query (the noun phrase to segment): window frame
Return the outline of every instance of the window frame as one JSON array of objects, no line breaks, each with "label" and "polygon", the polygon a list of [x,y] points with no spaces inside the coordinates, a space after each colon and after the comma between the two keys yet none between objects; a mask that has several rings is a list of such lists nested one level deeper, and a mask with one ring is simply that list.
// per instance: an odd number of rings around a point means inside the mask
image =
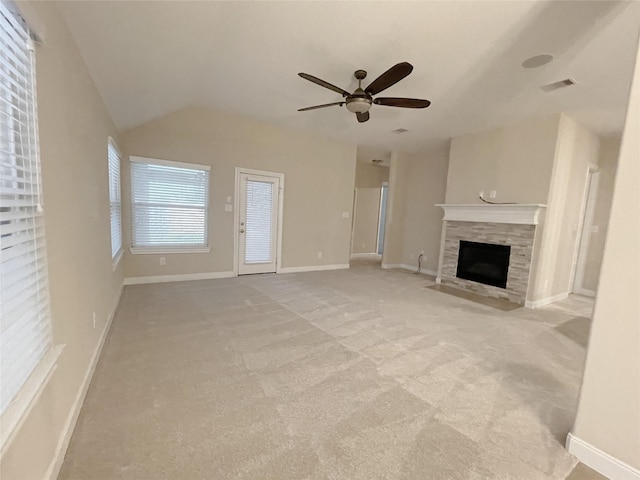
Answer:
[{"label": "window frame", "polygon": [[[135,255],[158,254],[208,253],[211,251],[209,243],[209,233],[210,193],[211,177],[210,179],[211,166],[202,164],[174,161],[147,157],[133,156],[129,156],[131,187],[131,245],[129,249],[130,253]],[[207,184],[204,211],[204,223],[203,227],[206,243],[201,245],[135,245],[135,228],[134,224],[135,218],[135,186],[133,168],[134,163],[169,167],[203,171],[207,171]]]},{"label": "window frame", "polygon": [[[15,434],[44,390],[56,367],[64,345],[54,345],[47,265],[45,219],[42,198],[42,176],[39,149],[36,68],[36,43],[39,37],[24,16],[19,5],[9,0],[0,0],[0,22],[9,22],[2,29],[12,29],[16,34],[4,33],[14,38],[14,44],[22,50],[21,54],[24,59],[24,70],[31,76],[24,92],[15,92],[11,95],[19,102],[24,102],[23,113],[27,115],[26,125],[27,133],[18,131],[15,138],[22,145],[29,145],[28,161],[30,165],[29,169],[17,165],[8,168],[20,169],[32,176],[32,196],[36,196],[36,204],[27,208],[35,208],[35,214],[20,216],[9,215],[6,221],[17,220],[35,221],[40,217],[42,224],[42,245],[34,250],[42,249],[41,253],[35,255],[36,268],[34,272],[34,282],[38,290],[37,297],[40,304],[38,327],[46,329],[41,338],[43,350],[30,359],[34,364],[16,378],[20,378],[17,389],[0,412],[0,453],[11,442]],[[11,158],[16,155],[12,147],[6,151],[8,160],[6,165],[12,165]],[[12,186],[7,186],[10,195],[23,196],[19,191],[11,192]],[[21,121],[12,114],[8,114],[9,122]],[[12,183],[24,177],[9,174],[15,179],[5,181]],[[21,109],[12,101],[7,103],[11,105],[10,109]],[[26,323],[28,329],[33,329],[33,319]],[[38,238],[34,235],[33,242],[37,245]],[[21,43],[23,38],[25,42],[23,51]],[[10,228],[7,235],[12,235]],[[32,21],[38,19],[31,16]],[[15,39],[19,39],[19,43],[15,43]],[[10,148],[12,142],[7,143]],[[14,62],[18,57],[14,56]]]},{"label": "window frame", "polygon": [[[122,155],[120,150],[112,137],[109,135],[107,145],[108,178],[110,219],[110,241],[112,261],[112,267],[114,271],[123,257],[124,249],[122,211]],[[119,213],[118,218],[120,234],[120,244],[118,249],[114,254],[113,249],[113,233],[112,229],[113,221],[113,209],[114,205],[119,206]],[[118,160],[118,167],[116,182],[117,182],[118,196],[117,202],[112,197],[112,185],[114,173],[111,168],[111,149],[114,150]]]}]

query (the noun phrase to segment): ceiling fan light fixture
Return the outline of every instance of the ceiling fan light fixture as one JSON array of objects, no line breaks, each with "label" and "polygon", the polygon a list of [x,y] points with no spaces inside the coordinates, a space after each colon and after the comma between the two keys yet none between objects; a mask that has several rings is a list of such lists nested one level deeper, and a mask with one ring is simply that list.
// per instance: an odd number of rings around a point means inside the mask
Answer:
[{"label": "ceiling fan light fixture", "polygon": [[363,113],[368,111],[371,107],[371,100],[367,98],[363,97],[359,98],[355,97],[357,98],[348,99],[346,105],[347,110],[353,113]]}]

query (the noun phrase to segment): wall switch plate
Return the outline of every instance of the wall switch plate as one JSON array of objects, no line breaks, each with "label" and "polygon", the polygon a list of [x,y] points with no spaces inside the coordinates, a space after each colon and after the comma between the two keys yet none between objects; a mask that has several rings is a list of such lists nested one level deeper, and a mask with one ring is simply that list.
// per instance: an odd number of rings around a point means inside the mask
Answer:
[{"label": "wall switch plate", "polygon": [[163,266],[166,265],[166,258],[164,257],[160,257],[159,260],[159,264]]},{"label": "wall switch plate", "polygon": [[342,218],[349,218],[349,212],[342,212]]},{"label": "wall switch plate", "polygon": [[491,191],[490,192],[490,198],[496,198],[496,193],[498,193],[494,190],[493,190]]},{"label": "wall switch plate", "polygon": [[232,204],[228,203],[226,204],[225,205],[225,212],[231,212],[233,211],[233,207]]}]

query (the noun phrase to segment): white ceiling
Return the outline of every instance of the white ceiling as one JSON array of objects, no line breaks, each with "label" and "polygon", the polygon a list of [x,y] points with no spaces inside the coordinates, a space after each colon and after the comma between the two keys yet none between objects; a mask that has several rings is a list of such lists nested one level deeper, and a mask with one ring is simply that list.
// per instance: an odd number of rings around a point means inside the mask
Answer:
[{"label": "white ceiling", "polygon": [[[640,3],[604,1],[532,2],[519,1],[331,2],[185,2],[88,1],[59,3],[60,10],[118,128],[125,130],[189,105],[208,106],[278,125],[354,143],[371,151],[387,152],[395,148],[410,152],[428,149],[455,135],[494,127],[531,116],[565,111],[597,133],[610,134],[622,129],[640,22]],[[297,72],[306,72],[350,91],[358,85],[352,74],[358,68],[370,72],[363,86],[396,63],[406,60],[415,66],[412,74],[380,95],[431,99],[432,105],[423,111],[373,105],[370,121],[361,125],[343,106],[298,113],[297,108],[342,100],[340,95],[297,77]],[[552,54],[556,59],[543,67],[527,70],[520,66],[527,57],[544,53]],[[539,86],[571,77],[578,85],[550,93],[541,92]],[[390,131],[405,127],[409,132],[398,136]]]}]

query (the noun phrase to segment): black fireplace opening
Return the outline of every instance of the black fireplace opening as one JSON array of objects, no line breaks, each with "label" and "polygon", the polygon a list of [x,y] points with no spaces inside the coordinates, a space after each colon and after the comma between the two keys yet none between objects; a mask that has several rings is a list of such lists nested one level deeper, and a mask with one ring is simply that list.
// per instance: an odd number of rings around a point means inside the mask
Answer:
[{"label": "black fireplace opening", "polygon": [[511,246],[494,244],[480,243],[460,240],[456,277],[502,288],[506,288]]}]

